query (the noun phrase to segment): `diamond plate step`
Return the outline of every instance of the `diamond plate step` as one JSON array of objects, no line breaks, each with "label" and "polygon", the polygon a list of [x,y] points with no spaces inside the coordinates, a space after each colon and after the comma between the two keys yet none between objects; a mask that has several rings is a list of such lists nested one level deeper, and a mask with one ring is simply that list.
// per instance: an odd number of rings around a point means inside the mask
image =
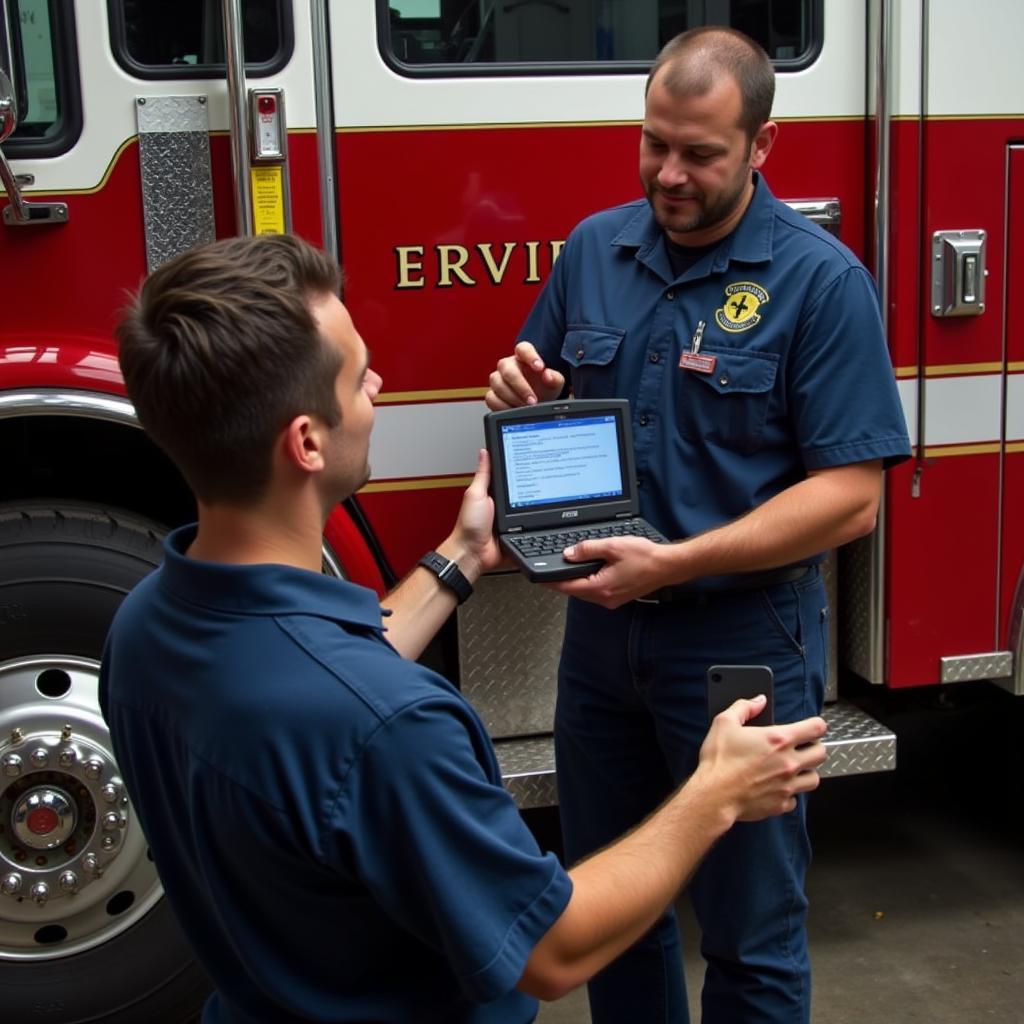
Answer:
[{"label": "diamond plate step", "polygon": [[[840,701],[825,708],[824,716],[830,728],[825,742],[829,757],[821,770],[822,777],[828,777],[894,770],[896,766],[896,737],[893,732],[853,705]],[[557,803],[553,741],[551,735],[522,740],[510,739],[495,741],[495,748],[505,784],[522,809],[549,806]]]},{"label": "diamond plate step", "polygon": [[895,770],[896,766],[896,736],[891,730],[854,705],[843,701],[825,706],[824,715],[830,729],[824,741],[829,757],[820,771],[821,777],[829,777]]}]

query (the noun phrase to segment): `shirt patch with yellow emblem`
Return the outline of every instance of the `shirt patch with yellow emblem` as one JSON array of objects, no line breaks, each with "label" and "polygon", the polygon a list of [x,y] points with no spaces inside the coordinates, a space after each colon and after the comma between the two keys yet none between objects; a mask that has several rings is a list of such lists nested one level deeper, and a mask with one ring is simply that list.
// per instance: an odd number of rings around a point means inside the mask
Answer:
[{"label": "shirt patch with yellow emblem", "polygon": [[770,296],[764,288],[754,282],[742,281],[729,284],[725,289],[725,300],[723,306],[717,309],[715,313],[716,322],[724,330],[731,333],[738,333],[756,326],[763,317],[758,311],[761,306],[769,301]]}]

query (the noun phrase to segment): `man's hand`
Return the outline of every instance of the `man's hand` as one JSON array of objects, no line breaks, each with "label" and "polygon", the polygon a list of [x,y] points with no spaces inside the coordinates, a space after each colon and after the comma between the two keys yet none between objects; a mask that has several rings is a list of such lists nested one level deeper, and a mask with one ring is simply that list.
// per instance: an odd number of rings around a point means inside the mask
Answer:
[{"label": "man's hand", "polygon": [[539,401],[553,400],[561,394],[565,384],[565,378],[560,372],[547,368],[532,343],[523,340],[515,348],[514,355],[500,359],[495,370],[489,377],[490,387],[485,397],[486,405],[493,411],[535,404]]},{"label": "man's hand", "polygon": [[[641,537],[619,537],[584,541],[566,549],[563,556],[569,561],[602,560],[605,564],[595,573],[588,577],[546,584],[550,589],[613,609],[666,585],[670,580],[666,557],[670,545],[657,544]],[[680,582],[679,578],[671,578],[672,583]]]},{"label": "man's hand", "polygon": [[494,504],[488,490],[490,478],[490,463],[489,456],[485,449],[479,449],[475,476],[464,494],[454,529],[447,539],[437,549],[447,557],[456,559],[471,581],[481,574],[494,568],[502,561],[502,553],[493,532]]},{"label": "man's hand", "polygon": [[814,717],[790,724],[747,728],[746,723],[764,708],[765,698],[759,697],[752,700],[739,700],[716,717],[701,748],[699,766],[691,782],[702,776],[704,784],[726,799],[733,820],[751,821],[790,811],[795,807],[797,794],[816,789],[820,780],[816,769],[826,760],[826,752],[821,740],[828,728],[821,717]]}]

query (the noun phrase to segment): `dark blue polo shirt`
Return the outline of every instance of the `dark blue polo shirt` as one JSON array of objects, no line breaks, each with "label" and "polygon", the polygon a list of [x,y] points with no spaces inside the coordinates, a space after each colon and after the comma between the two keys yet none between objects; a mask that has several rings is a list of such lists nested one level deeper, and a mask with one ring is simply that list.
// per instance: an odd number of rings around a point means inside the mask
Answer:
[{"label": "dark blue polo shirt", "polygon": [[371,590],[283,565],[234,566],[201,562],[183,556],[195,533],[191,526],[169,536],[163,565],[128,595],[113,624],[101,670],[101,701],[119,762],[168,896],[185,932],[218,989],[207,1006],[204,1024],[316,1022],[528,1022],[536,1017],[537,1002],[514,990],[530,952],[568,903],[572,883],[553,855],[542,855],[503,786],[489,737],[474,711],[447,681],[398,655],[383,636],[380,606]]},{"label": "dark blue polo shirt", "polygon": [[[774,197],[757,174],[753,199],[735,231],[678,277],[673,273],[663,234],[644,199],[592,215],[575,227],[517,340],[531,340],[547,363],[568,375],[575,397],[626,397],[631,401],[642,514],[670,538],[685,538],[733,520],[807,476],[808,471],[879,459],[889,466],[911,454],[906,426],[884,337],[873,279],[844,245]],[[680,367],[702,323],[697,368]]]}]

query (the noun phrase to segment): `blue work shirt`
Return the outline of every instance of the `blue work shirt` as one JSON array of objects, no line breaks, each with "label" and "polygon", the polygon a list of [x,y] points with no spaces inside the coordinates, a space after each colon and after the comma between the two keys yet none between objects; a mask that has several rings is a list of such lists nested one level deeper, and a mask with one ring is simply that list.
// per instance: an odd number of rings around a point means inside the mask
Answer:
[{"label": "blue work shirt", "polygon": [[[754,196],[736,229],[680,276],[673,274],[664,234],[643,199],[589,216],[574,229],[517,339],[532,341],[547,364],[567,374],[575,398],[622,397],[630,399],[642,514],[672,540],[685,538],[729,522],[806,477],[809,471],[880,459],[888,466],[910,455],[909,439],[882,328],[874,281],[847,247],[772,195],[763,178],[755,174]],[[696,368],[680,367],[684,353],[692,353],[699,333]]]},{"label": "blue work shirt", "polygon": [[399,655],[384,637],[379,602],[369,589],[284,565],[217,565],[184,556],[196,529],[188,526],[169,535],[163,564],[127,597],[112,626],[101,671],[101,705],[111,729],[116,755],[172,907],[217,989],[205,1008],[204,1024],[430,1021],[517,1024],[534,1020],[538,1003],[515,989],[530,953],[570,900],[571,881],[552,854],[542,855],[502,783],[490,739],[475,712],[449,682]]}]

